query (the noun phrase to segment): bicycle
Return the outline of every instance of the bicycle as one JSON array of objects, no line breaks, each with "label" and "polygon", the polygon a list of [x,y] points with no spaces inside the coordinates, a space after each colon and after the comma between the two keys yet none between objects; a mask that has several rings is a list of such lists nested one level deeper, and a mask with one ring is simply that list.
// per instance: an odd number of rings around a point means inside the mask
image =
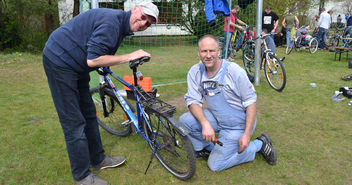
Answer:
[{"label": "bicycle", "polygon": [[245,70],[250,80],[254,80],[255,64],[254,56],[255,52],[255,45],[254,40],[260,39],[263,40],[261,47],[262,52],[261,53],[261,63],[260,70],[264,64],[264,72],[266,79],[271,87],[276,91],[281,92],[285,88],[286,82],[286,74],[284,66],[282,62],[284,59],[278,58],[268,47],[265,38],[276,33],[268,33],[260,36],[252,40],[251,39],[247,41],[247,46],[248,44],[247,50],[243,52],[243,62]]},{"label": "bicycle", "polygon": [[[249,32],[249,26],[243,26],[243,30],[239,31],[240,30],[236,30],[229,44],[228,55],[229,57],[234,58],[237,54],[238,51],[244,47],[244,44],[251,36]],[[217,38],[219,41],[219,47],[221,48],[225,46],[226,42],[224,37],[217,37]]]},{"label": "bicycle", "polygon": [[[177,108],[169,104],[156,97],[157,90],[154,87],[152,92],[146,92],[138,85],[138,81],[140,72],[137,72],[137,67],[150,60],[150,58],[144,57],[130,62],[128,66],[132,69],[134,82],[130,84],[111,71],[109,67],[101,67],[97,69],[99,76],[99,86],[91,89],[92,97],[96,106],[97,112],[98,124],[104,129],[110,133],[120,136],[126,136],[131,134],[132,124],[135,129],[147,142],[152,151],[149,163],[145,172],[146,174],[154,157],[156,157],[163,167],[174,176],[182,180],[186,180],[190,178],[194,175],[196,168],[196,160],[192,144],[187,136],[189,130],[180,123],[173,115]],[[131,94],[130,99],[134,98],[136,102],[136,109],[119,92],[109,76],[113,77],[120,83],[131,89]]]},{"label": "bicycle", "polygon": [[286,54],[289,55],[293,49],[294,47],[296,51],[300,51],[302,47],[304,49],[309,49],[310,53],[312,54],[316,52],[318,48],[318,42],[316,38],[314,37],[313,37],[308,41],[303,41],[304,38],[298,38],[297,34],[298,32],[297,28],[295,28],[295,32],[292,39],[290,39],[290,42],[288,46],[287,44],[286,50]]},{"label": "bicycle", "polygon": [[[329,31],[328,41],[326,45],[328,46],[326,47],[332,47],[331,51],[335,51],[336,47],[338,47],[340,41],[343,35],[343,33],[344,29],[339,29],[339,27],[334,27],[333,29]],[[331,31],[331,35],[330,33]]]}]

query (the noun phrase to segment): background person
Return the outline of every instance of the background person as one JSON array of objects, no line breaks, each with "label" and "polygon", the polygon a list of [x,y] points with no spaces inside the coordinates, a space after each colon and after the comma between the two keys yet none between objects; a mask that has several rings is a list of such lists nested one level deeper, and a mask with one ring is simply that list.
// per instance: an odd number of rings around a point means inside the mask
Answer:
[{"label": "background person", "polygon": [[[276,162],[276,154],[270,138],[268,134],[263,134],[253,141],[250,140],[256,124],[256,101],[257,97],[253,86],[249,80],[246,73],[240,66],[235,63],[231,63],[224,59],[219,59],[220,51],[217,39],[211,35],[205,35],[198,41],[198,52],[201,62],[192,66],[188,73],[187,79],[188,89],[185,98],[189,111],[180,117],[180,121],[191,131],[188,136],[193,144],[197,158],[202,157],[207,158],[209,155],[208,164],[209,168],[213,171],[220,171],[245,162],[253,161],[257,152],[263,155],[266,161],[273,166]],[[214,145],[216,131],[219,133],[219,139],[224,146]],[[203,97],[206,101],[209,108],[202,108],[203,102]]]},{"label": "background person", "polygon": [[297,32],[297,37],[298,39],[297,41],[300,47],[302,45],[307,45],[308,42],[313,38],[312,36],[307,33],[309,33],[310,25],[307,24],[307,25],[301,27]]},{"label": "background person", "polygon": [[[227,35],[228,27],[228,23],[229,17],[225,17],[225,21],[223,33],[224,35],[225,41],[224,45],[222,49],[222,58],[225,58],[225,51],[230,47],[230,43],[232,39],[234,32],[238,29],[242,31],[241,33],[243,36],[243,29],[239,24],[247,26],[248,25],[236,17],[238,12],[239,14],[240,8],[238,5],[235,5],[233,9],[231,10],[230,19],[230,26],[229,35]],[[241,37],[239,42],[242,42],[242,38]],[[226,45],[228,46],[226,49]],[[235,23],[237,22],[238,24]],[[229,57],[229,54],[228,55]]]},{"label": "background person", "polygon": [[284,18],[282,22],[282,26],[285,27],[286,31],[286,46],[288,46],[290,42],[291,34],[292,27],[293,28],[294,28],[299,25],[299,21],[297,17],[294,14],[293,16],[293,11],[291,8],[289,11],[289,14]]},{"label": "background person", "polygon": [[108,184],[106,181],[92,174],[90,170],[91,165],[97,170],[121,165],[126,159],[122,157],[114,157],[106,156],[101,141],[96,115],[96,110],[89,91],[89,72],[99,67],[106,66],[111,66],[128,62],[145,56],[150,57],[150,54],[142,50],[138,50],[131,53],[119,55],[114,55],[119,47],[123,39],[134,32],[146,30],[149,26],[157,21],[159,12],[157,7],[151,3],[144,3],[135,7],[130,11],[126,12],[121,10],[108,9],[104,8],[93,9],[78,15],[65,24],[60,27],[53,32],[46,43],[43,53],[43,64],[48,81],[54,103],[58,114],[65,138],[67,151],[70,162],[72,175],[77,184]]},{"label": "background person", "polygon": [[272,11],[272,7],[268,5],[263,13],[262,24],[262,29],[266,29],[269,32],[275,32],[277,28],[278,24],[279,17],[278,17],[276,13]]},{"label": "background person", "polygon": [[325,8],[320,8],[321,13],[319,18],[317,27],[318,35],[317,34],[318,46],[321,50],[322,49],[325,47],[325,44],[327,41],[326,35],[328,34],[328,30],[331,24],[331,17],[325,10]]}]

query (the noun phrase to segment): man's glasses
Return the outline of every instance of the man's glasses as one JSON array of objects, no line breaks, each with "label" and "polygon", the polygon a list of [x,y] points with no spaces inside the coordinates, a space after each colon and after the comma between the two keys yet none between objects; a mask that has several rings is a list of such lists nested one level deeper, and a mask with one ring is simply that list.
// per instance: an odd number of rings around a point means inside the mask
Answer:
[{"label": "man's glasses", "polygon": [[144,21],[147,20],[146,25],[147,27],[151,26],[152,23],[148,21],[148,16],[144,13],[142,8],[140,8],[141,14],[142,14],[141,19],[142,20]]}]

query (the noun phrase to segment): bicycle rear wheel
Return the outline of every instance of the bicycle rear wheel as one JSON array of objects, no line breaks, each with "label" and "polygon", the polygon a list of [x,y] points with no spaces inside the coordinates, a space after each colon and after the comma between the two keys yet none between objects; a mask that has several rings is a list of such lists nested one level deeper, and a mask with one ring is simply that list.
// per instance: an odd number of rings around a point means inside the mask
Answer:
[{"label": "bicycle rear wheel", "polygon": [[316,52],[318,47],[318,42],[316,38],[312,38],[309,43],[309,50],[311,54],[312,52],[312,54]]},{"label": "bicycle rear wheel", "polygon": [[[116,97],[112,89],[107,88],[103,88],[102,91],[103,95],[101,96],[99,92],[100,88],[99,87],[95,87],[90,89],[91,95],[92,93],[92,98],[96,107],[96,112],[98,123],[103,129],[110,133],[114,135],[122,136],[126,136],[130,134],[132,129],[131,128],[131,123]],[[107,115],[104,115],[104,110],[103,103],[105,100],[106,111]],[[130,107],[134,113],[134,108],[126,101]],[[104,101],[100,98],[103,97]]]},{"label": "bicycle rear wheel", "polygon": [[281,92],[284,88],[286,84],[286,74],[284,66],[280,59],[275,55],[271,54],[269,54],[269,59],[266,59],[264,64],[264,68],[265,76],[270,86],[275,90]]},{"label": "bicycle rear wheel", "polygon": [[146,136],[152,141],[149,145],[152,150],[155,151],[155,156],[166,170],[176,177],[182,180],[186,180],[190,178],[194,175],[196,168],[196,161],[194,152],[193,147],[188,137],[183,135],[177,130],[174,128],[174,124],[172,122],[172,117],[167,117],[155,111],[147,111],[149,125],[145,120],[143,123],[143,128]]}]

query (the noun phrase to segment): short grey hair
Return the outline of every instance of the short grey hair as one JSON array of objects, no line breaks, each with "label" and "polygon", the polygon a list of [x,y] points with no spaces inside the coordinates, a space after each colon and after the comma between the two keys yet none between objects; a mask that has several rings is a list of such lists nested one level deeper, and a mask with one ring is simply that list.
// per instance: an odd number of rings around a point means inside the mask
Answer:
[{"label": "short grey hair", "polygon": [[219,41],[214,35],[208,34],[203,36],[199,39],[198,44],[198,49],[200,46],[200,42],[207,38],[210,38],[214,40],[215,42],[216,40],[217,45],[217,49],[219,49]]}]

